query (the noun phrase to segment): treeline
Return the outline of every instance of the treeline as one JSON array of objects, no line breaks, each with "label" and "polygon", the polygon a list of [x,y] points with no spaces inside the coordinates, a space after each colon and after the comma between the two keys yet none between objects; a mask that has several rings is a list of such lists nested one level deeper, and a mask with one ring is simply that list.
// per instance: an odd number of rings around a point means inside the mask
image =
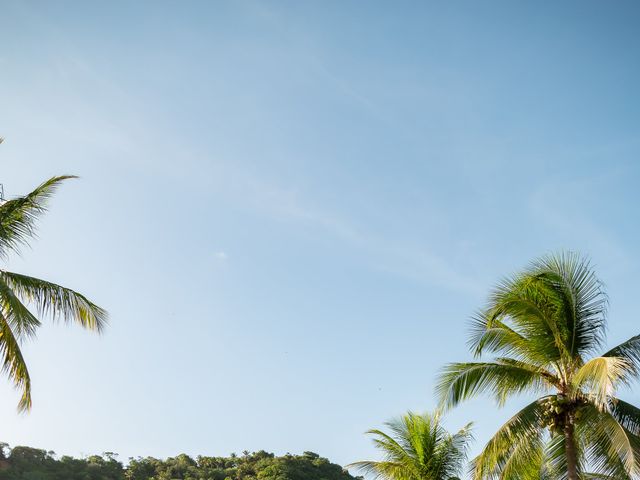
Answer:
[{"label": "treeline", "polygon": [[214,457],[200,456],[193,458],[185,454],[163,460],[150,457],[144,458],[131,458],[126,466],[117,459],[117,455],[109,452],[80,459],[68,456],[57,458],[54,452],[22,446],[17,446],[12,449],[6,444],[0,444],[0,480],[352,480],[361,477],[353,477],[340,466],[312,452],[306,452],[301,455],[287,455],[279,456],[263,451],[253,453],[245,452],[240,456],[233,454],[228,457]]}]

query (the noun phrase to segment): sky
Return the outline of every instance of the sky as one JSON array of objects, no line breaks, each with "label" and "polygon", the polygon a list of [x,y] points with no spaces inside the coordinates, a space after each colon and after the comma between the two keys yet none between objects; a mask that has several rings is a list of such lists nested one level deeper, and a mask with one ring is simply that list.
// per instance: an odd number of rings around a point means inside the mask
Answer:
[{"label": "sky", "polygon": [[[16,414],[17,394],[6,380],[0,382],[1,440],[78,456],[114,450],[124,462],[130,456],[217,455],[264,449],[275,453],[314,451],[340,464],[377,456],[364,432],[405,411],[430,411],[436,406],[433,389],[438,370],[447,362],[472,359],[465,345],[469,319],[499,280],[546,253],[572,249],[590,257],[610,296],[609,346],[639,332],[636,299],[640,285],[640,230],[637,213],[640,172],[640,52],[640,9],[636,2],[554,1],[361,2],[353,1],[54,2],[2,0],[0,68],[0,180],[8,197],[26,193],[53,174],[76,174],[82,178],[64,183],[40,224],[38,240],[1,267],[37,276],[80,290],[110,312],[110,324],[103,336],[48,322],[24,347],[34,385],[34,407],[29,415]],[[499,410],[491,399],[474,400],[449,413],[445,422],[452,430],[474,420],[474,453],[527,398],[521,398]],[[623,398],[640,403],[638,390],[623,392]]]}]

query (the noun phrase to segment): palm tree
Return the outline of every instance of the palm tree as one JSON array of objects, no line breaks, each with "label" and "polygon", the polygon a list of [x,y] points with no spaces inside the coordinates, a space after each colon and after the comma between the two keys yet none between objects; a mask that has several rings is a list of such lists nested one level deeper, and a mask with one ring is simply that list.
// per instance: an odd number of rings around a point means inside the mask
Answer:
[{"label": "palm tree", "polygon": [[427,414],[421,415],[410,412],[401,417],[385,423],[392,433],[388,434],[376,429],[367,432],[375,437],[373,441],[376,447],[384,453],[385,458],[381,461],[360,461],[347,465],[374,477],[389,480],[454,480],[461,471],[467,457],[467,449],[471,439],[470,424],[454,434],[450,434],[441,426],[439,414],[431,415]]},{"label": "palm tree", "polygon": [[[449,364],[442,370],[436,389],[445,410],[481,393],[493,394],[500,406],[511,396],[525,392],[542,395],[520,411],[501,427],[474,462],[474,479],[509,479],[546,478],[576,480],[580,478],[612,478],[618,480],[636,478],[640,473],[640,409],[616,397],[617,387],[629,384],[640,375],[640,334],[599,356],[595,356],[605,342],[607,297],[588,260],[572,252],[545,257],[534,262],[523,272],[502,281],[491,294],[487,307],[473,318],[469,344],[476,358],[487,352],[495,355],[492,361]],[[583,473],[588,468],[595,473]]]},{"label": "palm tree", "polygon": [[[3,371],[22,394],[18,405],[19,411],[28,411],[32,405],[30,376],[20,348],[22,341],[34,336],[41,323],[37,316],[76,322],[86,329],[100,332],[106,324],[108,313],[82,295],[65,287],[36,278],[0,269],[0,364]],[[65,180],[76,177],[68,176],[58,176],[48,180],[27,195],[0,203],[0,257],[6,260],[11,253],[17,253],[21,246],[25,246],[35,236],[35,220],[46,211],[46,204],[58,185]],[[35,313],[27,307],[32,307]]]}]

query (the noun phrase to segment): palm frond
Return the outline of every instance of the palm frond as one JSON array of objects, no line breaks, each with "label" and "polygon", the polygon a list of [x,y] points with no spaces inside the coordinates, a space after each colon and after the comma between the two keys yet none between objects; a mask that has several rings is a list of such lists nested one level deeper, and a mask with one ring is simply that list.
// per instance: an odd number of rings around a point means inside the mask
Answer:
[{"label": "palm frond", "polygon": [[453,435],[444,435],[440,442],[436,445],[434,458],[436,459],[434,468],[437,472],[436,478],[442,478],[449,479],[454,477],[462,471],[467,460],[470,443],[473,441],[473,436],[471,431],[473,423],[469,423]]},{"label": "palm frond", "polygon": [[2,366],[2,371],[13,381],[14,385],[21,393],[21,397],[18,406],[18,411],[29,411],[32,405],[31,392],[31,382],[28,370],[20,348],[19,343],[12,331],[9,323],[2,313],[0,313],[0,355]]},{"label": "palm frond", "polygon": [[[541,443],[541,438],[544,430],[541,424],[543,412],[540,399],[528,405],[517,413],[497,431],[484,448],[480,455],[474,459],[472,471],[474,480],[489,479],[499,479],[503,473],[507,476],[503,478],[511,480],[517,469],[531,461],[539,454],[538,447]],[[527,451],[527,446],[533,447]]]},{"label": "palm frond", "polygon": [[409,472],[404,464],[387,461],[359,461],[346,465],[346,468],[353,468],[359,473],[365,474],[368,477],[375,479],[413,480],[418,478],[416,473],[413,474]]},{"label": "palm frond", "polygon": [[479,358],[484,352],[488,352],[505,356],[511,356],[526,362],[541,365],[549,364],[549,358],[556,359],[560,357],[553,341],[549,341],[548,335],[541,343],[539,335],[529,338],[524,334],[517,331],[505,322],[510,320],[506,315],[506,308],[493,305],[492,310],[482,311],[473,316],[471,320],[471,331],[468,343],[475,357]]},{"label": "palm frond", "polygon": [[609,475],[600,474],[594,473],[583,473],[579,476],[580,480],[619,480]]},{"label": "palm frond", "polygon": [[387,480],[447,480],[459,474],[466,460],[468,445],[471,439],[470,423],[454,435],[449,434],[439,423],[439,414],[429,415],[419,415],[408,411],[406,415],[385,423],[391,432],[389,434],[376,429],[366,432],[373,436],[374,445],[383,453],[383,459],[379,461],[361,461],[350,464],[347,468],[353,468],[374,478],[383,478]]},{"label": "palm frond", "polygon": [[537,436],[532,436],[525,442],[520,442],[515,444],[506,460],[495,476],[501,480],[540,480],[545,477],[544,466],[544,453],[543,432],[541,429]]},{"label": "palm frond", "polygon": [[[33,306],[40,315],[49,316],[55,320],[61,318],[66,321],[73,321],[88,329],[101,331],[107,323],[107,313],[81,294],[56,284],[28,276],[0,270],[0,359],[3,370],[22,393],[18,408],[23,411],[31,409],[31,383],[28,371],[20,349],[20,343],[23,338],[33,336],[36,330],[41,324],[29,307]],[[0,258],[5,258],[12,252],[19,252],[19,248],[28,244],[36,232],[36,222],[39,216],[47,210],[48,200],[63,181],[76,177],[68,175],[54,177],[44,182],[29,194],[4,202],[0,202]]]},{"label": "palm frond", "polygon": [[588,261],[580,256],[569,252],[542,258],[532,263],[527,270],[501,281],[490,296],[487,309],[474,322],[471,342],[477,353],[485,348],[538,364],[561,364],[568,368],[579,358],[595,351],[604,341],[607,298]]},{"label": "palm frond", "polygon": [[20,300],[6,283],[0,279],[0,311],[14,334],[19,339],[26,337],[30,337],[34,335],[37,328],[42,324],[25,305]]},{"label": "palm frond", "polygon": [[543,280],[526,272],[510,278],[504,279],[490,295],[489,305],[487,315],[508,322],[512,329],[527,340],[527,349],[521,349],[520,354],[535,358],[536,363],[544,362],[546,364],[560,361],[568,356],[566,345],[566,336],[556,321],[558,306],[558,300],[549,290]]},{"label": "palm frond", "polygon": [[[552,480],[566,480],[568,476],[568,466],[566,450],[566,440],[563,434],[555,434],[550,437],[545,449],[545,459],[546,467],[552,474]],[[577,443],[574,445],[578,450],[581,444]],[[578,473],[580,474],[582,468],[578,467]],[[583,458],[579,454],[578,459]]]},{"label": "palm frond", "polygon": [[609,399],[614,393],[619,382],[624,380],[630,366],[628,362],[624,359],[619,357],[595,357],[590,360],[581,366],[577,372],[572,377],[572,383],[575,390],[584,392],[590,397],[597,407],[603,410],[607,408],[609,404]]},{"label": "palm frond", "polygon": [[90,301],[83,295],[72,290],[50,282],[20,274],[0,270],[0,280],[10,288],[19,297],[35,305],[41,315],[50,315],[55,319],[62,317],[66,321],[74,321],[85,328],[99,332],[106,326],[108,315],[106,311]]},{"label": "palm frond", "polygon": [[35,223],[37,219],[47,208],[47,202],[60,184],[65,180],[77,177],[69,175],[53,177],[43,183],[26,196],[16,198],[5,202],[0,205],[0,257],[5,257],[12,251],[17,252],[20,246],[28,245],[29,240],[35,236]]},{"label": "palm frond", "polygon": [[633,337],[613,348],[604,354],[602,355],[605,357],[616,357],[625,359],[629,364],[629,377],[639,378],[640,374],[640,334]]},{"label": "palm frond", "polygon": [[410,455],[418,452],[413,452],[413,448],[411,442],[407,437],[407,435],[409,433],[394,437],[378,429],[373,429],[366,432],[367,434],[375,436],[372,441],[377,448],[384,452],[386,460],[393,462],[405,462],[410,459]]},{"label": "palm frond", "polygon": [[574,252],[561,252],[557,254],[548,255],[532,263],[530,270],[532,274],[544,280],[549,289],[555,293],[558,303],[562,308],[559,312],[558,319],[563,321],[568,334],[567,345],[571,356],[579,355],[581,356],[596,352],[603,343],[605,339],[606,314],[608,305],[608,299],[601,282],[597,277],[589,260]]},{"label": "palm frond", "polygon": [[610,398],[609,413],[615,418],[617,422],[634,435],[640,436],[640,409],[618,398]]},{"label": "palm frond", "polygon": [[623,479],[634,478],[640,471],[640,438],[628,430],[609,412],[600,410],[596,405],[587,405],[580,410],[584,418],[577,426],[576,437],[582,439],[589,458],[591,467],[594,473],[611,476],[617,479]]},{"label": "palm frond", "polygon": [[494,396],[499,405],[503,404],[510,395],[520,393],[526,390],[545,391],[549,384],[543,372],[535,366],[523,367],[524,364],[502,362],[498,361],[494,362],[449,363],[442,369],[436,384],[436,394],[442,407],[446,409],[451,408],[462,402],[484,392]]}]

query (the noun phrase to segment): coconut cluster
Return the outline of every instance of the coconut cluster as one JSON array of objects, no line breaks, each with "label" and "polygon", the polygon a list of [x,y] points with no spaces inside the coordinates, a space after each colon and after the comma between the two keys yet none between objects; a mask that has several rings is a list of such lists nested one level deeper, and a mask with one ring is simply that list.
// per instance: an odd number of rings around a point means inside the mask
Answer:
[{"label": "coconut cluster", "polygon": [[568,422],[572,422],[579,419],[581,415],[581,407],[585,403],[580,399],[569,399],[562,395],[544,398],[540,403],[542,410],[542,414],[540,418],[540,425],[549,429],[552,434],[562,434]]}]

